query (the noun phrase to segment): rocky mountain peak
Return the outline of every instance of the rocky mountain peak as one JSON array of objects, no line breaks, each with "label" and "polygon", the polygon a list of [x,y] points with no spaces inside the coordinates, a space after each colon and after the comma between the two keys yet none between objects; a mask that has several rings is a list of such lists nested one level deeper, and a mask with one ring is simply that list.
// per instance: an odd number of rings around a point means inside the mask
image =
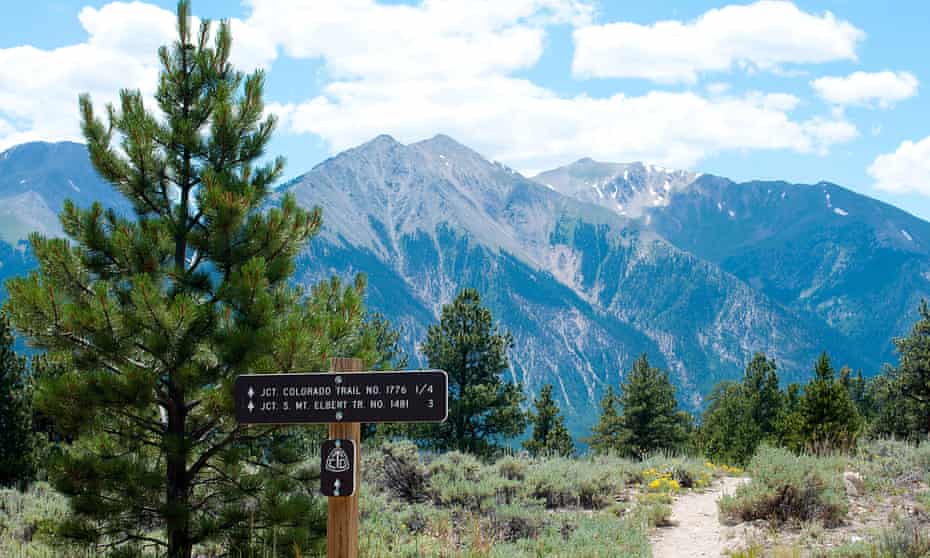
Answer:
[{"label": "rocky mountain peak", "polygon": [[688,171],[674,170],[641,162],[621,163],[599,162],[589,158],[583,158],[571,164],[541,173],[532,179],[564,195],[605,207],[623,216],[633,218],[641,216],[647,208],[667,205],[673,192],[683,190],[697,178],[698,174]]}]

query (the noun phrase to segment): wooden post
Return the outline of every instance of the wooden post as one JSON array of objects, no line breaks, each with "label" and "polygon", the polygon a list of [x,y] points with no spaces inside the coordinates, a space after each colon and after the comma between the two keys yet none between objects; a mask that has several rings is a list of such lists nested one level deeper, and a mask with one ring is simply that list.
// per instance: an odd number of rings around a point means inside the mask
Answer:
[{"label": "wooden post", "polygon": [[[334,439],[352,439],[356,444],[355,461],[355,494],[347,497],[328,497],[327,558],[358,558],[359,522],[360,458],[361,448],[361,423],[329,423],[329,438]],[[364,363],[360,358],[332,358],[331,363],[331,372],[353,372],[362,371]]]}]

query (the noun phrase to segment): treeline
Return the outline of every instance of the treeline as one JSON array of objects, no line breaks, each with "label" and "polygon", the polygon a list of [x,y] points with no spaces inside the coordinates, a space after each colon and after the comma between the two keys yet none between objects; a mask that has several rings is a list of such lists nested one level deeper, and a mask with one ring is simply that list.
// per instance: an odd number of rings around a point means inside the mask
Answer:
[{"label": "treeline", "polygon": [[705,412],[696,420],[678,408],[673,387],[666,372],[651,366],[643,355],[624,377],[619,394],[609,387],[602,401],[600,416],[588,441],[594,452],[613,452],[635,457],[659,450],[698,452],[712,459],[731,464],[745,464],[762,443],[785,447],[796,452],[850,450],[861,437],[893,437],[917,442],[926,438],[930,427],[930,310],[926,301],[921,301],[918,319],[907,336],[893,340],[900,358],[897,366],[886,365],[881,373],[870,379],[843,366],[838,373],[826,352],[813,363],[811,379],[805,384],[792,383],[782,388],[775,361],[762,354],[756,354],[748,364],[741,381],[723,382],[712,389]]}]

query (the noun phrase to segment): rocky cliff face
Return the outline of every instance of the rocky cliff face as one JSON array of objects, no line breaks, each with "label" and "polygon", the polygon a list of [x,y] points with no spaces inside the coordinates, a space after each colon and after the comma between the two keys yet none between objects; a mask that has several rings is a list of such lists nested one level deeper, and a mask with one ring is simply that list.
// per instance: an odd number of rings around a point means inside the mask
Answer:
[{"label": "rocky cliff face", "polygon": [[[578,432],[594,421],[596,404],[607,383],[616,383],[635,357],[644,352],[674,373],[683,401],[694,409],[717,380],[736,378],[755,350],[775,355],[789,380],[804,376],[817,353],[826,348],[858,366],[873,366],[873,361],[821,321],[807,318],[713,262],[667,241],[651,222],[653,212],[667,207],[694,182],[696,175],[641,165],[612,165],[583,161],[529,180],[505,166],[484,160],[480,155],[444,136],[406,146],[383,136],[322,163],[285,187],[303,204],[323,207],[324,233],[312,243],[300,266],[301,281],[311,282],[332,274],[368,273],[371,281],[370,304],[406,327],[408,347],[414,348],[440,309],[464,286],[478,287],[502,324],[515,334],[512,377],[534,391],[544,383],[554,383]],[[659,198],[663,202],[638,205],[638,200]],[[625,211],[612,203],[640,209]]]},{"label": "rocky cliff face", "polygon": [[[299,259],[296,280],[308,284],[335,274],[349,278],[360,271],[369,277],[369,305],[401,327],[414,364],[426,365],[416,350],[441,309],[462,287],[477,287],[503,327],[515,334],[510,378],[534,392],[544,383],[553,383],[575,435],[583,435],[596,418],[598,401],[608,383],[616,384],[641,352],[671,371],[684,405],[696,410],[716,381],[739,378],[746,361],[758,350],[775,357],[787,381],[806,378],[819,351],[827,350],[839,361],[873,374],[891,355],[890,337],[903,333],[913,320],[918,298],[930,294],[930,225],[899,210],[831,184],[734,183],[725,179],[643,165],[600,163],[585,159],[530,179],[443,136],[408,145],[382,136],[331,158],[281,188],[293,193],[302,205],[323,207],[324,229]],[[125,205],[91,170],[82,146],[74,144],[33,144],[0,154],[0,234],[0,277],[26,272],[33,264],[21,240],[30,229],[56,234],[54,215],[69,195],[83,206],[94,199]]]}]

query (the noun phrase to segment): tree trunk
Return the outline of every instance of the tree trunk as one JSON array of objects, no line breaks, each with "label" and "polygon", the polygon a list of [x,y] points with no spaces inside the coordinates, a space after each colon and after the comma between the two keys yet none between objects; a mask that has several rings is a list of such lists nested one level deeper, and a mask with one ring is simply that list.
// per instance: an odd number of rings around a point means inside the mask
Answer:
[{"label": "tree trunk", "polygon": [[[192,554],[192,545],[190,527],[189,481],[187,471],[187,451],[185,435],[185,419],[184,412],[169,412],[168,421],[168,434],[166,448],[167,482],[166,507],[166,527],[168,543],[168,558],[190,558]],[[183,409],[183,405],[177,405],[177,408]]]}]

